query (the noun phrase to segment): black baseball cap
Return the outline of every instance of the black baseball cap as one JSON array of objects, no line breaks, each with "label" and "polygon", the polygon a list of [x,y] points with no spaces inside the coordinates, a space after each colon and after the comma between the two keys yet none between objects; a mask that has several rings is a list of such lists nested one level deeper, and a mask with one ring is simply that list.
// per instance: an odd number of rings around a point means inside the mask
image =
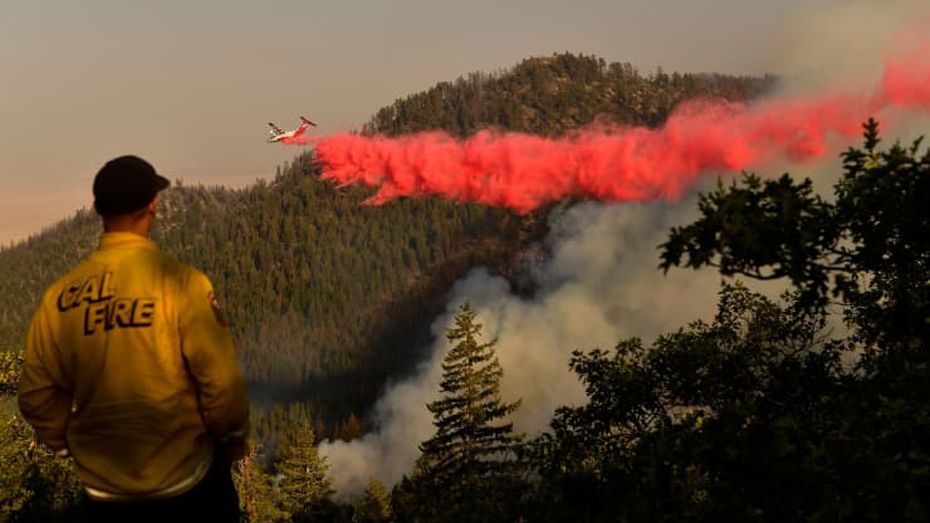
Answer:
[{"label": "black baseball cap", "polygon": [[134,155],[124,155],[111,160],[104,165],[96,174],[93,185],[94,203],[97,212],[102,216],[113,216],[130,213],[144,207],[150,203],[159,191],[169,186],[170,182],[156,172],[153,166],[146,161]]}]

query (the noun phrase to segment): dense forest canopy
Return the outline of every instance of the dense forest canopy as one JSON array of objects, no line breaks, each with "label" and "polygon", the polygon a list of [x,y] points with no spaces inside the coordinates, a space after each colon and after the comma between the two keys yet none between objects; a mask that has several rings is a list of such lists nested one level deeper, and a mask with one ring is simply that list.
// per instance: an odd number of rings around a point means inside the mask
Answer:
[{"label": "dense forest canopy", "polygon": [[564,53],[545,58],[529,58],[507,71],[497,74],[475,72],[451,82],[441,82],[426,91],[411,95],[379,110],[364,128],[365,134],[378,133],[393,136],[426,130],[443,129],[454,136],[465,137],[488,127],[547,136],[558,135],[596,121],[624,125],[658,126],[665,121],[674,107],[685,99],[708,98],[738,101],[755,98],[773,89],[777,83],[774,77],[738,77],[718,74],[666,73],[660,68],[652,75],[643,75],[628,63],[609,63],[598,57]]}]

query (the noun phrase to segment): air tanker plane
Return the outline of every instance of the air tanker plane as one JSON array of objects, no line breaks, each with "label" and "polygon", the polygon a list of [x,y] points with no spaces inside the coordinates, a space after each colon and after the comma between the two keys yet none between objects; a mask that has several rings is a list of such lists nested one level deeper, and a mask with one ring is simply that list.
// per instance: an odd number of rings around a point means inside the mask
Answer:
[{"label": "air tanker plane", "polygon": [[298,128],[292,131],[284,131],[273,123],[268,124],[271,128],[268,142],[281,142],[282,140],[291,139],[301,136],[309,126],[316,126],[317,124],[302,116],[300,117],[302,123]]}]

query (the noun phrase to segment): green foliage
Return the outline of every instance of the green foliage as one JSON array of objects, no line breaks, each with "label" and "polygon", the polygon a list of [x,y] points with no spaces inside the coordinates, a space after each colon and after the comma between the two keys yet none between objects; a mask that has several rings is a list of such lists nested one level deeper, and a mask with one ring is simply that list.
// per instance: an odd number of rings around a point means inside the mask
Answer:
[{"label": "green foliage", "polygon": [[908,345],[927,338],[930,327],[930,217],[926,206],[930,196],[930,150],[919,153],[922,139],[916,139],[908,149],[896,143],[886,151],[879,151],[877,124],[871,120],[866,124],[865,148],[848,150],[843,156],[845,173],[836,187],[835,219],[842,227],[847,245],[841,246],[841,263],[846,272],[837,272],[835,290],[850,306],[850,320],[859,326],[862,341],[886,347]]},{"label": "green foliage", "polygon": [[628,63],[607,63],[598,57],[560,53],[549,57],[529,58],[512,68],[497,74],[476,72],[451,82],[440,82],[426,91],[408,96],[377,112],[362,131],[367,134],[401,135],[424,130],[443,129],[454,136],[465,137],[487,128],[521,131],[545,136],[560,135],[596,120],[603,123],[656,126],[661,124],[681,101],[696,98],[714,98],[735,101],[745,100],[759,95],[772,87],[774,78],[733,77],[715,74],[667,74],[659,68],[654,75],[643,76]]},{"label": "green foliage", "polygon": [[20,522],[73,521],[78,511],[82,490],[71,459],[59,459],[49,450],[38,443],[34,431],[18,415],[5,416],[0,427],[0,479],[0,521]]},{"label": "green foliage", "polygon": [[896,144],[886,151],[879,151],[877,123],[873,119],[865,124],[865,146],[860,149],[851,148],[843,154],[844,174],[835,187],[835,202],[829,203],[812,193],[810,179],[797,183],[787,176],[762,182],[757,176],[748,175],[740,182],[701,197],[701,218],[691,225],[674,228],[663,247],[661,268],[683,265],[695,268],[707,265],[718,267],[724,275],[740,274],[761,279],[787,277],[800,292],[803,304],[820,308],[826,307],[831,297],[840,298],[862,342],[896,344],[927,335],[927,308],[930,303],[930,248],[930,220],[924,203],[930,195],[930,150],[920,155],[920,138],[907,148]]},{"label": "green foliage", "polygon": [[265,458],[263,454],[264,446],[260,443],[256,443],[250,449],[249,453],[242,459],[236,462],[232,470],[233,478],[239,497],[243,519],[250,522],[269,522],[286,521],[290,515],[278,507],[278,502],[274,488],[275,481],[264,462]]},{"label": "green foliage", "polygon": [[58,458],[43,445],[39,444],[34,430],[20,417],[15,405],[15,399],[23,358],[20,352],[0,352],[0,520],[19,522],[57,521],[71,521],[79,509],[81,488],[71,460]]},{"label": "green foliage", "polygon": [[7,396],[14,396],[18,389],[18,384],[23,362],[23,353],[20,351],[0,352],[0,398]]},{"label": "green foliage", "polygon": [[671,266],[680,264],[687,254],[686,266],[697,268],[706,265],[716,267],[725,276],[741,274],[764,280],[787,278],[800,289],[805,302],[825,304],[828,273],[834,269],[835,257],[840,231],[833,217],[833,208],[813,192],[811,180],[806,180],[798,184],[787,174],[777,179],[762,181],[757,175],[747,174],[727,188],[720,181],[716,190],[708,195],[701,195],[698,205],[703,217],[692,225],[673,228],[668,241],[663,246],[661,267],[667,271]]},{"label": "green foliage", "polygon": [[300,521],[308,519],[328,505],[332,493],[331,486],[332,480],[328,476],[329,464],[318,453],[312,428],[307,421],[294,423],[289,427],[276,453],[274,468],[276,475],[280,475],[277,498],[281,509],[289,515],[291,519]]},{"label": "green foliage", "polygon": [[34,495],[23,483],[22,479],[28,466],[28,457],[27,428],[19,417],[5,417],[4,421],[0,428],[0,440],[3,444],[0,448],[0,494],[2,498],[0,502],[0,512],[5,520],[20,511]]},{"label": "green foliage", "polygon": [[[575,352],[571,365],[587,387],[588,405],[559,409],[552,424],[553,432],[536,440],[533,455],[540,469],[538,519],[545,521],[796,521],[801,514],[813,515],[849,492],[834,468],[842,464],[846,446],[830,444],[842,433],[844,411],[836,409],[844,394],[841,345],[818,338],[824,318],[808,315],[802,307],[783,307],[740,286],[725,286],[714,323],[696,322],[677,332],[660,337],[652,347],[645,348],[637,338],[620,342],[614,351]],[[824,520],[835,521],[833,510]]]},{"label": "green foliage", "polygon": [[73,266],[75,262],[96,246],[98,233],[100,229],[99,220],[92,211],[81,209],[71,218],[46,229],[11,247],[0,247],[0,326],[0,351],[20,351],[25,345],[26,330],[32,315],[37,307],[43,291],[51,282]]},{"label": "green foliage", "polygon": [[349,417],[339,424],[338,430],[336,432],[338,439],[347,442],[359,437],[362,435],[362,424],[360,419],[354,414],[350,414]]},{"label": "green foliage", "polygon": [[391,515],[390,496],[384,484],[376,479],[372,478],[369,482],[362,498],[356,505],[352,520],[352,523],[385,523],[391,520]]},{"label": "green foliage", "polygon": [[[696,323],[645,348],[636,339],[620,342],[615,352],[576,353],[571,366],[587,385],[589,405],[559,409],[550,433],[537,440],[532,453],[541,478],[537,486],[537,519],[547,521],[925,521],[930,513],[924,493],[930,491],[930,368],[928,338],[930,311],[930,218],[925,205],[930,187],[930,153],[920,151],[920,140],[905,148],[897,144],[882,152],[875,121],[867,122],[864,147],[843,153],[844,171],[830,203],[813,194],[809,180],[797,184],[789,177],[763,181],[753,175],[701,198],[701,216],[694,224],[673,229],[662,251],[662,267],[711,265],[726,275],[738,274],[759,279],[786,278],[795,288],[781,306],[739,288],[725,287],[714,324]],[[852,334],[845,340],[820,338],[828,311],[841,311]]]},{"label": "green foliage", "polygon": [[462,305],[445,337],[453,344],[442,363],[441,398],[427,405],[434,418],[436,434],[420,445],[422,456],[417,460],[416,494],[420,521],[510,521],[518,512],[512,496],[519,493],[519,463],[516,458],[516,452],[523,435],[513,433],[512,424],[504,420],[519,407],[520,402],[505,403],[501,400],[499,383],[503,372],[493,350],[496,341],[480,344],[481,324],[476,321],[476,314],[467,302]]}]

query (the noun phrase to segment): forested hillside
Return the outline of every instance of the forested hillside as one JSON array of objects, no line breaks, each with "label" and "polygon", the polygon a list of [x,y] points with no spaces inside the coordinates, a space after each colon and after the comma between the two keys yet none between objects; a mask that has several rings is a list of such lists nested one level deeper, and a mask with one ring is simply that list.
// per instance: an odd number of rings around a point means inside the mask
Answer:
[{"label": "forested hillside", "polygon": [[547,136],[557,135],[590,123],[596,119],[603,123],[656,126],[664,122],[674,107],[683,100],[697,98],[717,98],[734,101],[754,98],[775,87],[775,77],[738,77],[715,74],[665,73],[660,67],[654,74],[643,75],[628,63],[608,63],[600,58],[564,53],[545,58],[529,58],[502,74],[475,72],[451,82],[440,82],[427,91],[411,95],[379,110],[365,127],[365,133],[381,133],[390,136],[440,128],[455,136],[468,136],[481,129],[492,127]]},{"label": "forested hillside", "polygon": [[[302,152],[288,165],[280,166],[274,179],[239,190],[176,184],[163,194],[160,219],[152,238],[169,254],[203,269],[213,279],[232,324],[254,397],[259,401],[310,401],[328,412],[327,418],[342,419],[369,406],[386,378],[410,370],[427,338],[430,321],[442,307],[451,284],[476,266],[489,266],[494,273],[511,275],[522,256],[539,256],[538,243],[545,233],[545,209],[521,218],[505,210],[426,199],[397,201],[379,208],[360,205],[369,190],[357,188],[338,189],[318,180],[312,152]],[[397,101],[376,113],[363,132],[392,135],[439,128],[460,136],[491,126],[540,134],[559,134],[599,118],[620,123],[659,124],[679,100],[700,95],[745,100],[772,86],[772,79],[664,73],[643,76],[628,64],[610,63],[595,57],[565,54],[525,60],[510,70],[494,74],[474,73]],[[0,250],[0,349],[17,350],[23,346],[27,323],[45,285],[95,247],[100,225],[92,212],[84,211],[20,244]]]}]

